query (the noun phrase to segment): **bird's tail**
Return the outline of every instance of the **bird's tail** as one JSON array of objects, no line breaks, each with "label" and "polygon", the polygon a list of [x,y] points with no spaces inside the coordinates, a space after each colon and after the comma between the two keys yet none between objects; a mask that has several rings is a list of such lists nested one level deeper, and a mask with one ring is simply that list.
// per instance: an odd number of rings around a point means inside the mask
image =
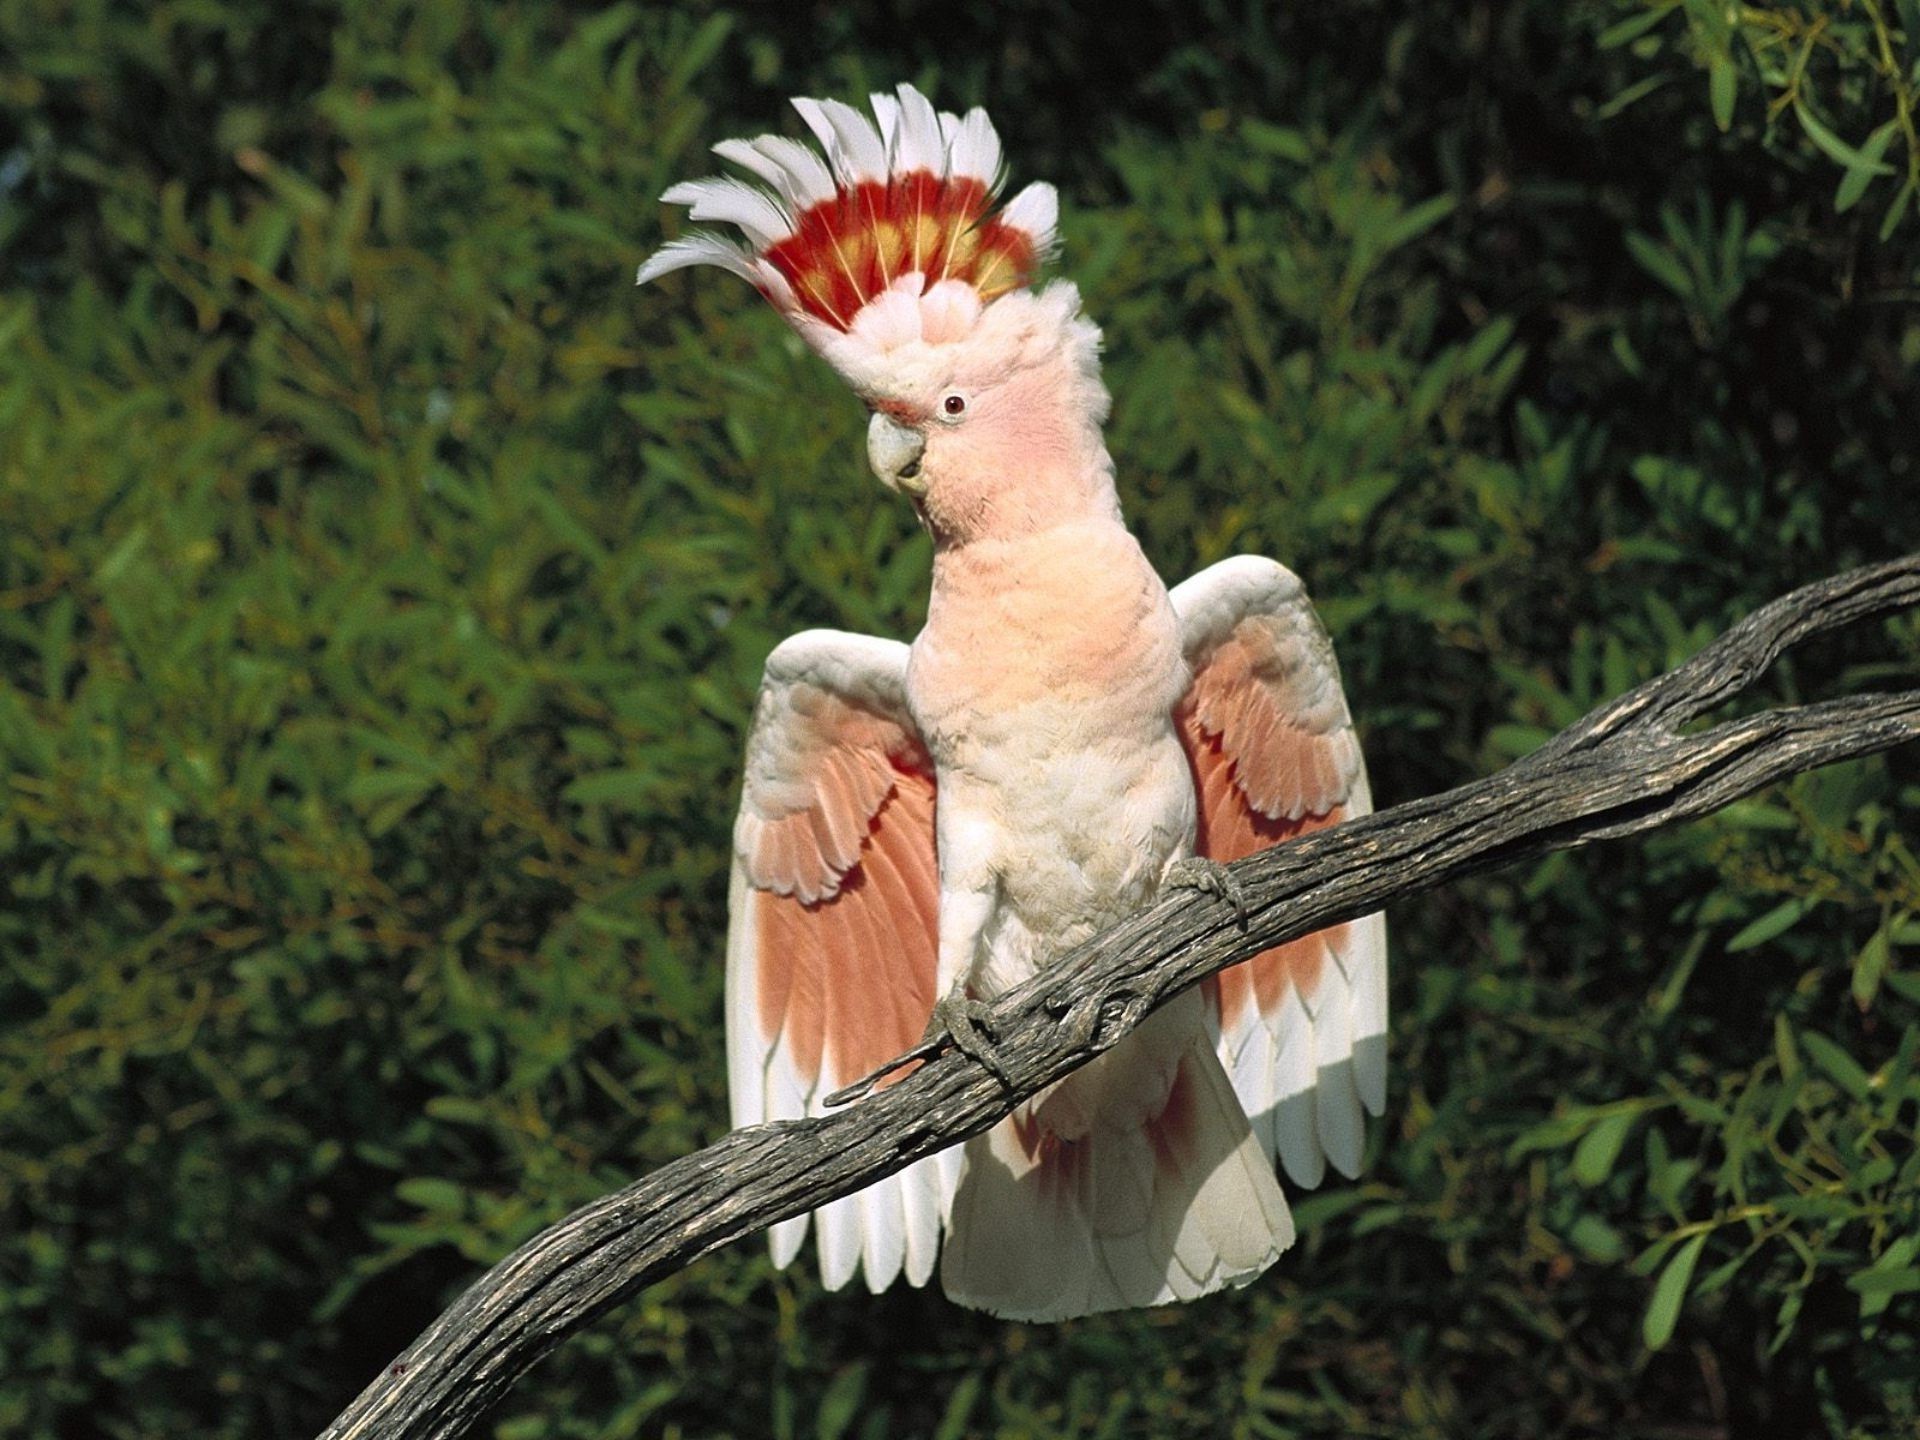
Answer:
[{"label": "bird's tail", "polygon": [[[1269,1267],[1294,1239],[1294,1226],[1279,1185],[1201,1024],[1161,1024],[1175,1020],[1164,1011],[1087,1069],[1111,1064],[1123,1076],[1172,1038],[1172,1074],[1163,1103],[1143,1113],[1084,1072],[966,1144],[963,1172],[954,1197],[941,1274],[945,1293],[958,1303],[1009,1318],[1039,1321],[1191,1299],[1229,1285],[1244,1285]],[[1086,1123],[1049,1123],[1053,1096],[1076,1083],[1096,1101]]]}]

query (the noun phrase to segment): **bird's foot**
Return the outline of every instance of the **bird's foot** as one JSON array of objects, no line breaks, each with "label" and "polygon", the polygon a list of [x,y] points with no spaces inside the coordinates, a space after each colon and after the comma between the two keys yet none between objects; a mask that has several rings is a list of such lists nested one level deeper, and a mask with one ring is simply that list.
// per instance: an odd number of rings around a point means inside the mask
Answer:
[{"label": "bird's foot", "polygon": [[1203,857],[1193,856],[1176,861],[1167,868],[1163,880],[1164,886],[1197,890],[1217,896],[1232,905],[1241,924],[1245,925],[1249,912],[1244,888],[1239,880],[1225,864]]},{"label": "bird's foot", "polygon": [[1043,1010],[1064,1028],[1075,1048],[1090,1048],[1099,1028],[1100,1014],[1100,998],[1096,993],[1072,996],[1062,993],[1047,996],[1043,1001]]},{"label": "bird's foot", "polygon": [[923,1040],[909,1050],[849,1085],[826,1096],[822,1103],[827,1108],[834,1108],[864,1097],[883,1079],[916,1063],[934,1058],[945,1046],[944,1036]]},{"label": "bird's foot", "polygon": [[961,982],[935,1004],[921,1040],[914,1047],[855,1082],[824,1097],[823,1105],[831,1109],[864,1097],[884,1078],[915,1063],[932,1059],[950,1045],[989,1070],[1002,1085],[1011,1088],[1010,1078],[996,1051],[997,1040],[986,1020],[990,1005],[967,995]]},{"label": "bird's foot", "polygon": [[923,1044],[935,1043],[944,1035],[955,1048],[984,1067],[1005,1086],[1011,1085],[1008,1073],[997,1052],[997,1039],[987,1019],[991,1006],[965,993],[964,981],[960,981],[941,999],[935,1002],[923,1039]]}]

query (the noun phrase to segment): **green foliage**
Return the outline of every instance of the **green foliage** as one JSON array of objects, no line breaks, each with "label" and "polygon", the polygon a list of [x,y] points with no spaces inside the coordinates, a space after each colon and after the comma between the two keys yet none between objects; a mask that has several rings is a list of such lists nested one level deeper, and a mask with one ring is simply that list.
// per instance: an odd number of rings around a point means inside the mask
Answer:
[{"label": "green foliage", "polygon": [[[1842,168],[1832,206],[1836,213],[1851,210],[1883,176],[1890,182],[1878,191],[1885,205],[1877,232],[1883,242],[1906,220],[1920,191],[1920,5],[1913,0],[1862,0],[1856,5],[1759,4],[1731,6],[1708,0],[1627,0],[1628,14],[1601,33],[1602,46],[1629,46],[1642,60],[1661,61],[1675,48],[1707,72],[1709,107],[1720,132],[1735,130],[1741,90],[1751,85],[1766,102],[1761,143],[1804,161],[1818,154]],[[1636,80],[1610,103],[1620,109],[1673,77],[1670,67]],[[1821,118],[1823,112],[1874,127],[1852,143]],[[1683,17],[1684,28],[1665,23],[1673,16]],[[1790,111],[1795,125],[1783,126]]]},{"label": "green foliage", "polygon": [[[926,542],[865,474],[858,407],[743,286],[693,273],[636,295],[630,275],[670,222],[652,199],[720,137],[780,125],[780,98],[913,79],[995,110],[1017,172],[1064,182],[1067,273],[1105,330],[1123,500],[1167,575],[1246,549],[1300,569],[1335,631],[1383,802],[1439,790],[1523,754],[1595,703],[1676,663],[1737,614],[1803,580],[1920,545],[1912,494],[1920,261],[1911,244],[1914,7],[1902,0],[1738,9],[1667,5],[1148,7],[1131,28],[1050,7],[605,8],[0,0],[0,489],[0,1432],[24,1435],[311,1435],[478,1270],[570,1208],[721,1133],[720,959],[732,786],[759,664],[778,638],[814,623],[910,636],[923,606]],[[999,1324],[922,1293],[828,1295],[744,1245],[643,1294],[527,1380],[492,1428],[500,1436],[1911,1434],[1920,1422],[1920,870],[1915,757],[1900,753],[1808,776],[1700,824],[1486,878],[1397,908],[1393,1094],[1363,1179],[1296,1198],[1303,1243],[1260,1284],[1198,1305],[1037,1329]],[[1915,683],[1920,623],[1842,635],[1776,667],[1773,700]]]}]

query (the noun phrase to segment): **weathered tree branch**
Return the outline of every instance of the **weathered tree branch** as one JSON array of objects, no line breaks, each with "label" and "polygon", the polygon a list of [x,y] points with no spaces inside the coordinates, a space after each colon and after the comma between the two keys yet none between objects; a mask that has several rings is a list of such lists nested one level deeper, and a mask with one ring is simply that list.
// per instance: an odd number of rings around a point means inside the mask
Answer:
[{"label": "weathered tree branch", "polygon": [[582,1209],[525,1244],[482,1277],[332,1423],[323,1440],[457,1437],[479,1421],[524,1372],[571,1334],[652,1282],[722,1245],[854,1190],[992,1125],[1016,1104],[1116,1042],[1157,1005],[1211,973],[1259,950],[1474,872],[1701,816],[1784,776],[1920,738],[1920,691],[1855,697],[1755,714],[1690,734],[1680,728],[1747,688],[1788,644],[1857,619],[1920,604],[1920,554],[1812,584],[1763,607],[1688,662],[1593,712],[1525,759],[1483,780],[1298,839],[1234,865],[1248,904],[1244,923],[1224,900],[1183,890],[1069,953],[1035,979],[998,999],[990,1015],[1010,1088],[959,1052],[946,1051],[891,1086],[825,1118],[742,1129]]}]

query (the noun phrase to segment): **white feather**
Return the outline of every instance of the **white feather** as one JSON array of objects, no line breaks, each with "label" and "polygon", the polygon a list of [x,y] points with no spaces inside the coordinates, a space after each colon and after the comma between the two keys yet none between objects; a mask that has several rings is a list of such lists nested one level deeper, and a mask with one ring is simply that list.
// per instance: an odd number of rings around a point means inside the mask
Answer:
[{"label": "white feather", "polygon": [[865,1282],[870,1293],[878,1294],[888,1288],[899,1274],[904,1261],[906,1236],[904,1176],[896,1173],[858,1192],[862,1264]]},{"label": "white feather", "polygon": [[778,1268],[784,1269],[797,1257],[808,1231],[811,1214],[802,1214],[775,1224],[769,1228],[769,1245],[772,1262]]},{"label": "white feather", "polygon": [[1116,1237],[1096,1237],[1095,1248],[1100,1270],[1095,1289],[1112,1297],[1107,1302],[1112,1308],[1149,1306],[1174,1297],[1168,1282],[1167,1250],[1150,1241],[1144,1245],[1136,1234]]},{"label": "white feather", "polygon": [[679,269],[701,265],[717,266],[752,282],[755,278],[750,254],[735,242],[708,232],[696,232],[685,237],[668,242],[639,267],[635,284],[645,284]]},{"label": "white feather", "polygon": [[1035,182],[1023,188],[1002,210],[999,217],[1002,223],[1025,232],[1031,237],[1036,253],[1044,257],[1057,243],[1058,197],[1054,187],[1044,182]]},{"label": "white feather", "polygon": [[[757,957],[757,924],[743,923],[729,926],[726,964],[725,1013],[731,1122],[735,1129],[767,1119],[766,1068],[769,1046],[758,1020],[759,981]],[[731,869],[729,895],[729,914],[744,915],[752,894],[743,867],[736,858]]]},{"label": "white feather", "polygon": [[778,188],[784,188],[786,178],[783,169],[772,161],[758,149],[758,142],[739,139],[728,139],[716,143],[711,148],[713,153],[720,158],[748,170],[762,180]]},{"label": "white feather", "polygon": [[763,190],[733,177],[715,177],[683,182],[670,188],[662,197],[665,202],[690,206],[690,217],[697,221],[716,221],[737,225],[758,250],[764,250],[792,234],[792,221],[782,206]]},{"label": "white feather", "polygon": [[808,97],[793,97],[790,103],[828,156],[838,144],[833,127],[826,117],[819,100]]},{"label": "white feather", "polygon": [[1370,1114],[1378,1115],[1384,1112],[1387,1084],[1385,1039],[1388,1021],[1387,946],[1385,915],[1378,912],[1349,923],[1344,956],[1353,995],[1353,1055],[1355,1084],[1363,1103]]},{"label": "white feather", "polygon": [[883,92],[876,92],[869,95],[869,101],[875,117],[884,152],[888,157],[890,169],[898,134],[900,115],[900,104],[896,98]]},{"label": "white feather", "polygon": [[1357,1178],[1363,1166],[1365,1142],[1365,1122],[1363,1109],[1355,1086],[1351,1060],[1320,1070],[1315,1092],[1315,1119],[1322,1146],[1329,1162],[1347,1178]]},{"label": "white feather", "polygon": [[1364,1147],[1364,1116],[1354,1081],[1351,1061],[1353,1005],[1345,974],[1330,958],[1321,968],[1314,1017],[1316,1075],[1315,1088],[1315,1117],[1321,1145],[1329,1161],[1350,1179],[1359,1173]]},{"label": "white feather", "polygon": [[811,318],[797,312],[798,302],[788,281],[771,263],[757,259],[752,263],[750,279],[760,287],[772,304],[787,314],[790,321],[798,328],[808,323]]},{"label": "white feather", "polygon": [[829,1201],[814,1212],[820,1274],[823,1286],[829,1290],[838,1290],[847,1284],[858,1268],[862,1250],[860,1193]]},{"label": "white feather", "polygon": [[1223,1059],[1236,1093],[1247,1112],[1254,1132],[1270,1161],[1275,1152],[1273,1121],[1275,1098],[1273,1091],[1276,1062],[1273,1040],[1266,1026],[1257,1016],[1237,1027],[1237,1034],[1223,1043]]},{"label": "white feather", "polygon": [[905,1233],[904,1238],[904,1275],[909,1284],[916,1287],[923,1286],[931,1276],[937,1259],[945,1207],[949,1191],[943,1186],[942,1171],[935,1156],[915,1162],[903,1172]]},{"label": "white feather", "polygon": [[765,1062],[766,1086],[766,1113],[760,1118],[768,1120],[800,1118],[810,1113],[809,1104],[813,1087],[807,1085],[799,1078],[787,1047],[776,1042]]},{"label": "white feather", "polygon": [[1316,1079],[1314,1026],[1295,989],[1289,985],[1271,1022],[1276,1055],[1273,1076],[1275,1149],[1291,1181],[1307,1189],[1318,1185],[1324,1175],[1324,1157],[1317,1132],[1312,1094]]},{"label": "white feather", "polygon": [[837,189],[831,170],[818,154],[799,142],[783,136],[768,135],[758,138],[754,148],[780,168],[786,178],[782,187],[798,212],[835,197]]},{"label": "white feather", "polygon": [[[1353,1041],[1355,1081],[1361,1100],[1371,1115],[1384,1112],[1387,1086],[1386,1043],[1389,1016],[1388,941],[1385,914],[1377,912],[1349,923],[1344,957],[1354,998]],[[1349,818],[1374,813],[1370,782],[1356,747],[1356,768],[1346,806]]]},{"label": "white feather", "polygon": [[829,126],[836,143],[829,152],[836,171],[846,184],[884,182],[887,177],[887,152],[873,121],[851,106],[836,100],[819,101],[822,116]]},{"label": "white feather", "polygon": [[982,181],[990,191],[997,189],[1001,176],[1001,147],[998,135],[985,111],[979,107],[971,108],[948,137],[948,171],[950,175],[971,177]]},{"label": "white feather", "polygon": [[940,1215],[943,1226],[950,1220],[954,1195],[964,1167],[965,1153],[964,1145],[954,1145],[932,1157],[932,1162],[937,1170],[940,1199]]},{"label": "white feather", "polygon": [[929,170],[937,176],[945,176],[947,153],[938,118],[929,100],[910,85],[899,86],[899,126],[893,138],[894,174],[910,174],[920,170]]}]

